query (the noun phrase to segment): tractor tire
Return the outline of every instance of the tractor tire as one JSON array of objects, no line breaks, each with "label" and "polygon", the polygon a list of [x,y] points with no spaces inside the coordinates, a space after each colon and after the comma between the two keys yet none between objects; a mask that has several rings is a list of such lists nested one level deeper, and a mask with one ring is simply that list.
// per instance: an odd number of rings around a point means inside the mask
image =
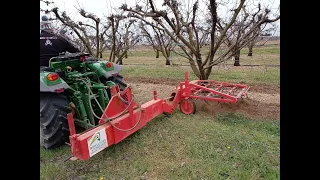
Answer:
[{"label": "tractor tire", "polygon": [[109,78],[108,80],[113,82],[119,86],[121,92],[122,91],[127,87],[127,84],[123,81],[123,77],[122,76],[118,74],[116,77]]},{"label": "tractor tire", "polygon": [[123,78],[121,75],[116,75],[118,76],[114,77],[112,81],[119,86],[121,92],[122,91],[128,86],[126,85],[128,84],[124,83]]},{"label": "tractor tire", "polygon": [[[100,79],[101,82],[105,85],[107,85],[106,81],[111,81],[117,85],[119,86],[121,92],[122,91],[127,87],[127,84],[123,82],[123,77],[120,75],[115,76],[117,77],[111,77],[107,79],[103,77],[103,78]],[[109,88],[106,90],[108,95],[109,99],[111,98],[111,93]]]},{"label": "tractor tire", "polygon": [[66,97],[60,94],[50,93],[40,93],[40,146],[46,149],[50,149],[58,147],[62,145],[69,140],[69,130],[67,118],[67,114],[71,111],[68,106],[68,101]]}]

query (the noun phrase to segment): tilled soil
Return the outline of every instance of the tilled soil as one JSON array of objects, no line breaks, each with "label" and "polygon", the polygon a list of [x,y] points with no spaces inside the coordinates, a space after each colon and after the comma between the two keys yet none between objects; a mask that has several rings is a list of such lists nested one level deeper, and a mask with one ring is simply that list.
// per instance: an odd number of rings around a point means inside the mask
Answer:
[{"label": "tilled soil", "polygon": [[[133,77],[135,78],[129,77],[125,77],[125,81],[128,83],[132,84],[136,83],[155,84],[162,84],[174,86],[178,86],[180,82],[184,81],[183,80],[165,79],[156,78],[138,77]],[[254,92],[270,94],[279,94],[280,92],[280,87],[275,85],[255,84],[242,83],[250,86],[250,92]]]},{"label": "tilled soil", "polygon": [[[197,113],[206,114],[210,114],[215,115],[222,112],[236,112],[241,113],[250,118],[255,119],[280,119],[280,87],[264,85],[248,85],[251,87],[247,93],[248,96],[234,104],[226,103],[220,103],[209,101],[197,100],[195,101],[197,108]],[[130,78],[126,78],[126,82],[131,85],[132,85],[134,94],[137,102],[141,104],[153,99],[153,91],[156,90],[159,98],[166,98],[170,96],[173,91],[174,93],[174,88],[178,85],[180,81],[173,81],[169,79],[137,78],[132,79]]]}]

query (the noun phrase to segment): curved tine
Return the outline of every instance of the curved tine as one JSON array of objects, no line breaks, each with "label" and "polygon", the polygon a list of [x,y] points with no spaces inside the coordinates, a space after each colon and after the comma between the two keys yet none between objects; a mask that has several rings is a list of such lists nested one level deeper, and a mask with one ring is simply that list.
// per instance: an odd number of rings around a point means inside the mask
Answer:
[{"label": "curved tine", "polygon": [[[204,102],[210,106],[214,106],[214,107],[218,106],[220,102],[216,102],[218,103],[215,105],[210,104],[207,100],[204,99]],[[205,96],[205,92],[201,92],[204,96]]]},{"label": "curved tine", "polygon": [[218,103],[215,105],[213,105],[207,102],[209,101],[205,100],[204,100],[206,104],[208,104],[210,106],[214,106],[215,107],[219,105],[221,103],[216,101]]}]

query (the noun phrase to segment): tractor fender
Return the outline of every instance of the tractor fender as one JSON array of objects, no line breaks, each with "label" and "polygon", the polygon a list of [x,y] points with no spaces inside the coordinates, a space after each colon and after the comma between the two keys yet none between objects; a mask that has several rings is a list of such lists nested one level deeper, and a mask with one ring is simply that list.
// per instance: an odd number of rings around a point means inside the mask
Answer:
[{"label": "tractor fender", "polygon": [[70,88],[68,84],[61,78],[59,77],[56,81],[52,82],[50,82],[46,79],[48,74],[52,72],[40,72],[40,92],[52,92],[56,93],[57,92],[61,92],[61,90],[64,90]]},{"label": "tractor fender", "polygon": [[122,66],[117,64],[113,64],[114,68],[113,70],[104,72],[103,76],[107,79],[115,75],[117,75],[121,72],[122,68]]},{"label": "tractor fender", "polygon": [[106,63],[109,63],[106,61],[100,61],[98,62],[88,63],[88,65],[87,65],[90,70],[93,71],[97,72],[98,76],[101,77],[103,76],[104,77],[107,79],[110,79],[108,78],[113,77],[119,74],[122,69],[122,65],[117,65],[119,64],[112,63],[112,67],[110,68],[106,67]]},{"label": "tractor fender", "polygon": [[58,92],[56,91],[62,89],[60,88],[67,89],[69,88],[68,84],[64,82],[59,84],[48,86],[44,83],[45,82],[40,81],[40,92]]}]

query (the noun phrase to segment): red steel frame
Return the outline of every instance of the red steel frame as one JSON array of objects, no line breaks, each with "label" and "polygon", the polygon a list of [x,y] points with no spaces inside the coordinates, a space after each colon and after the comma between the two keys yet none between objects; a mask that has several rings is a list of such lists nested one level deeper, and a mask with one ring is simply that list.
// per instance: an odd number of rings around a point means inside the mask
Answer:
[{"label": "red steel frame", "polygon": [[[212,101],[227,102],[234,103],[247,92],[249,88],[244,85],[213,81],[211,80],[201,80],[189,81],[188,77],[188,73],[185,73],[185,81],[180,83],[179,87],[176,88],[174,93],[172,93],[170,98],[162,99],[158,99],[156,90],[154,93],[154,98],[146,103],[142,104],[140,108],[137,103],[133,100],[131,87],[126,88],[121,94],[118,87],[111,89],[112,95],[113,95],[100,120],[97,126],[81,133],[76,134],[73,116],[72,112],[68,114],[68,120],[70,131],[70,138],[71,151],[73,159],[87,160],[94,155],[112,145],[118,143],[146,125],[149,121],[158,116],[165,113],[172,113],[175,108],[180,104],[181,111],[187,114],[191,114],[190,108],[195,108],[189,101],[189,99],[200,99]],[[89,146],[88,140],[93,138],[99,139],[100,146],[97,150],[98,146],[94,147]],[[226,94],[218,90],[225,87],[232,88]],[[128,102],[132,102],[130,106],[123,102],[117,95],[117,94]],[[230,94],[237,89],[241,91],[235,96]],[[197,95],[202,92],[209,93],[205,96]],[[111,120],[112,124],[106,120],[106,116]],[[207,87],[214,85],[215,89]],[[131,130],[130,129],[136,125],[136,127]],[[172,102],[168,104],[167,100]],[[120,129],[129,129],[126,131]],[[92,153],[90,155],[90,149]]]}]

